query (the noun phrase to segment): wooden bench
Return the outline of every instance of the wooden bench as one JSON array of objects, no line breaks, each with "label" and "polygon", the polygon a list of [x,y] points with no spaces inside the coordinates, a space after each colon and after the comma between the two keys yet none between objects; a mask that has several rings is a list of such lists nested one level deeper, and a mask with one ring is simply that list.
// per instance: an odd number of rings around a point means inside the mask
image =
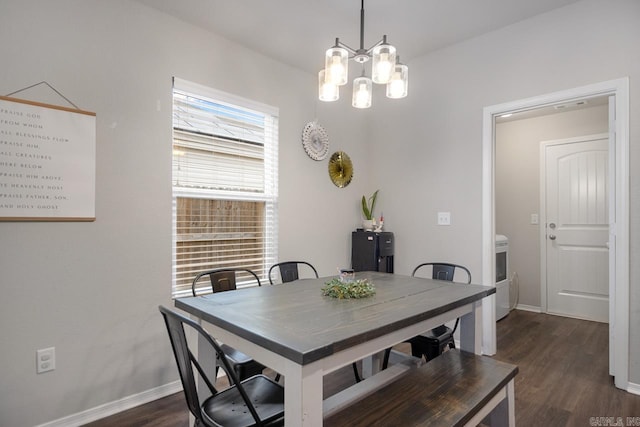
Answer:
[{"label": "wooden bench", "polygon": [[517,366],[497,361],[485,356],[481,356],[455,349],[447,352],[418,368],[411,369],[409,373],[350,406],[325,418],[323,426],[460,426],[475,425],[486,422],[492,425],[515,426],[514,407],[514,378],[518,371]]}]

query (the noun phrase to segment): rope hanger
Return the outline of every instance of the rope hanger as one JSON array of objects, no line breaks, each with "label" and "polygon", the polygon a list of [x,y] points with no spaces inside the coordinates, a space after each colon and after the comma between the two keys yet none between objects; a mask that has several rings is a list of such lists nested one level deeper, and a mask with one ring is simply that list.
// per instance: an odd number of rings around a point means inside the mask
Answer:
[{"label": "rope hanger", "polygon": [[60,92],[47,82],[45,81],[41,81],[41,82],[31,85],[13,92],[6,95],[8,97],[12,96],[13,95],[27,90],[32,88],[43,84],[47,86],[67,102],[78,110],[81,110],[77,105],[72,102]]}]

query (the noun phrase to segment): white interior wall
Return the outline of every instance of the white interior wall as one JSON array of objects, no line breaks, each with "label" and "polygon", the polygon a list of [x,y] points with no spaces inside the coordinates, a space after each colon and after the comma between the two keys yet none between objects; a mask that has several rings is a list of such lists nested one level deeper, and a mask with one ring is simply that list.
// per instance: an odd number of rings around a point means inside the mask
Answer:
[{"label": "white interior wall", "polygon": [[[322,275],[334,274],[336,266],[347,266],[350,260],[350,232],[359,220],[358,200],[367,187],[367,170],[360,129],[363,117],[344,105],[327,105],[316,102],[316,77],[279,63],[134,2],[86,0],[3,0],[0,4],[0,50],[2,66],[0,93],[5,94],[45,80],[81,108],[97,113],[96,170],[96,222],[86,223],[36,223],[0,222],[0,274],[3,294],[0,300],[0,396],[0,425],[14,427],[39,425],[178,380],[177,374],[157,305],[171,303],[171,81],[176,76],[280,108],[280,258],[306,258],[314,264]],[[353,159],[356,173],[353,183],[345,189],[336,188],[328,179],[327,160],[317,163],[306,156],[300,141],[304,123],[317,118],[329,131],[331,152],[343,148]],[[36,376],[35,363],[36,348],[56,347],[57,370]],[[15,96],[66,105],[64,100],[39,87]]]},{"label": "white interior wall", "polygon": [[[628,76],[630,80],[630,260],[637,260],[640,256],[640,180],[634,172],[640,163],[640,150],[637,139],[640,134],[640,105],[640,87],[632,82],[640,78],[640,57],[635,53],[640,39],[640,2],[629,0],[610,2],[599,0],[585,0],[409,61],[411,78],[409,93],[402,108],[397,110],[391,103],[378,104],[373,111],[374,118],[370,127],[375,143],[371,149],[373,178],[385,192],[384,208],[386,224],[396,235],[396,272],[409,274],[414,266],[423,261],[449,260],[469,266],[475,281],[482,279],[482,116],[484,107],[500,104]],[[640,266],[632,261],[630,267],[630,382],[640,383],[640,291]],[[452,226],[438,226],[435,219],[438,211],[451,211]]]},{"label": "white interior wall", "polygon": [[495,195],[496,233],[506,235],[509,239],[510,270],[517,273],[519,286],[519,304],[531,307],[540,307],[541,302],[539,225],[531,224],[531,214],[539,214],[540,185],[540,142],[608,132],[608,106],[604,105],[538,117],[500,123],[496,125]]},{"label": "white interior wall", "polygon": [[[639,88],[632,82],[640,76],[640,58],[635,54],[640,37],[640,3],[632,0],[587,0],[411,61],[410,96],[399,102],[374,98],[375,107],[365,114],[350,108],[347,101],[325,105],[315,101],[316,78],[241,48],[215,36],[128,1],[68,0],[4,0],[0,7],[0,56],[3,65],[0,92],[5,94],[40,81],[46,80],[82,108],[97,112],[96,223],[0,223],[0,267],[2,282],[0,353],[0,425],[29,426],[69,415],[177,380],[156,306],[170,303],[170,82],[173,75],[280,108],[280,258],[305,257],[315,262],[321,274],[332,274],[337,266],[349,263],[349,232],[359,224],[358,198],[380,187],[379,209],[385,213],[385,228],[396,233],[396,272],[406,274],[423,259],[447,259],[468,265],[475,277],[481,277],[481,163],[482,107],[625,76],[631,78],[631,169],[639,164],[640,150],[634,142],[640,132]],[[303,124],[317,117],[330,134],[331,150],[345,149],[355,162],[355,179],[347,189],[336,189],[326,176],[326,163],[309,160],[299,145]],[[631,265],[631,380],[640,383],[640,325],[639,267]],[[631,175],[631,260],[640,256],[640,179]],[[35,349],[56,345],[58,369],[50,374],[35,375]],[[451,211],[453,225],[446,227],[435,226],[437,211]],[[31,410],[33,401],[39,403],[39,411]]]}]

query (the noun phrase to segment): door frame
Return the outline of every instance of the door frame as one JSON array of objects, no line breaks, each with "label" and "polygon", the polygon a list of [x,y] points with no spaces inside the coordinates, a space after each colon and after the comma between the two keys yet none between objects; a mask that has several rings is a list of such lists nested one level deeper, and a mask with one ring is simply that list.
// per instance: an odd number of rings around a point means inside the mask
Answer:
[{"label": "door frame", "polygon": [[[603,96],[615,96],[615,120],[611,134],[609,152],[612,158],[610,163],[615,169],[615,179],[609,183],[610,197],[614,199],[615,214],[610,217],[610,241],[614,242],[615,257],[610,257],[610,294],[612,311],[609,322],[611,353],[609,371],[615,378],[615,386],[628,391],[629,351],[629,233],[629,79],[626,77],[501,104],[483,107],[483,136],[482,233],[482,248],[483,284],[495,286],[495,118],[502,114],[520,112],[580,100]],[[495,298],[488,298],[483,301],[483,351],[488,354],[496,354]]]},{"label": "door frame", "polygon": [[[589,141],[607,139],[609,140],[608,152],[610,158],[612,140],[609,133],[600,133],[569,138],[541,141],[540,146],[539,177],[539,201],[540,205],[539,214],[540,223],[539,232],[540,256],[540,291],[541,303],[540,308],[542,313],[548,313],[548,282],[546,278],[547,268],[547,234],[548,230],[543,225],[547,223],[546,200],[546,179],[547,165],[545,153],[546,147],[556,145],[561,145]],[[611,186],[610,182],[615,178],[615,167],[611,171],[611,163],[608,162],[608,180],[609,182],[607,190],[610,194]],[[610,216],[615,211],[614,199],[609,197],[607,208]],[[609,251],[609,267],[615,263],[615,250]],[[609,287],[609,292],[616,287],[610,282]],[[611,319],[611,312],[608,317]],[[611,281],[611,275],[608,280]]]}]

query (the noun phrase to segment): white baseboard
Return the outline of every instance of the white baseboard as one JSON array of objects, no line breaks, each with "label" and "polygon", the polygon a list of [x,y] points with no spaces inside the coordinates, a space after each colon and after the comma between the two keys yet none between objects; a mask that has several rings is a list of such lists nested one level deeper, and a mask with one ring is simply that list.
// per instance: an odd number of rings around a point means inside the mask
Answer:
[{"label": "white baseboard", "polygon": [[627,388],[627,390],[628,392],[636,395],[640,395],[640,384],[633,383],[629,382]]},{"label": "white baseboard", "polygon": [[135,407],[167,396],[173,394],[182,390],[182,386],[180,381],[176,381],[171,383],[111,402],[93,408],[36,426],[37,427],[77,427]]},{"label": "white baseboard", "polygon": [[533,306],[521,304],[518,304],[515,308],[515,309],[532,312],[541,313],[541,308],[537,306]]}]

